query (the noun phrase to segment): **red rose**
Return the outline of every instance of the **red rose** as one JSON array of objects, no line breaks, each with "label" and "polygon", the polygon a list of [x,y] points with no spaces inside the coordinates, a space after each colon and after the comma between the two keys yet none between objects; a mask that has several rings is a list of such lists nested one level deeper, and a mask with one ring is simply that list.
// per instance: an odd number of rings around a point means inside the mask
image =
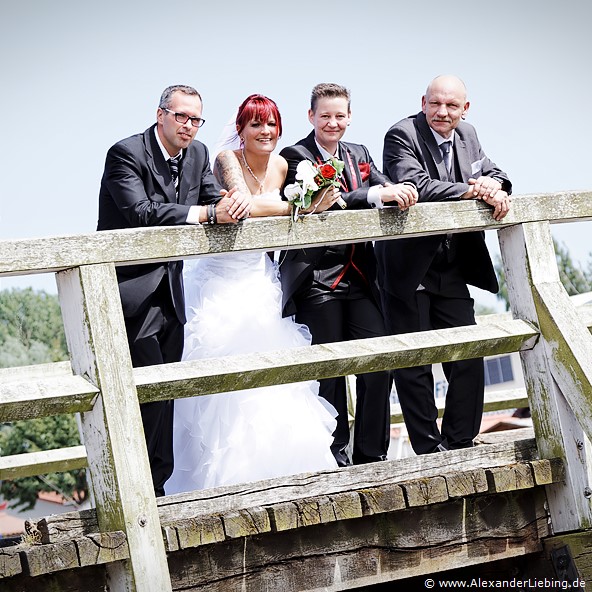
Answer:
[{"label": "red rose", "polygon": [[360,162],[359,161],[358,166],[361,175],[361,179],[363,183],[370,175],[370,164],[366,162]]},{"label": "red rose", "polygon": [[336,174],[336,169],[330,164],[323,164],[318,169],[320,174],[323,178],[328,180],[332,180],[335,178]]}]

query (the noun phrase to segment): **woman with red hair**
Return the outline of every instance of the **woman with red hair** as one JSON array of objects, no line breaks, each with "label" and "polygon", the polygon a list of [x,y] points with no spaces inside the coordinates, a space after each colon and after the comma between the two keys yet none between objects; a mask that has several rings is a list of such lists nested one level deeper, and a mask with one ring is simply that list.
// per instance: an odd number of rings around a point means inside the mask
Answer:
[{"label": "woman with red hair", "polygon": [[[336,463],[330,450],[337,412],[326,401],[318,396],[318,383],[314,381],[245,390],[176,400],[175,405],[174,436],[175,469],[165,488],[167,494],[271,478],[284,475],[335,468]],[[183,360],[201,359],[311,345],[311,336],[306,326],[297,324],[290,318],[282,318],[282,295],[277,266],[265,253],[242,253],[197,259],[186,263],[184,273],[187,319]],[[220,146],[214,165],[214,173],[223,188],[238,187],[239,191],[252,195],[251,216],[289,215],[292,207],[279,196],[287,171],[287,162],[274,152],[283,127],[276,103],[263,95],[250,95],[241,105]],[[309,211],[321,212],[330,207],[340,195],[332,190],[312,201]]]}]

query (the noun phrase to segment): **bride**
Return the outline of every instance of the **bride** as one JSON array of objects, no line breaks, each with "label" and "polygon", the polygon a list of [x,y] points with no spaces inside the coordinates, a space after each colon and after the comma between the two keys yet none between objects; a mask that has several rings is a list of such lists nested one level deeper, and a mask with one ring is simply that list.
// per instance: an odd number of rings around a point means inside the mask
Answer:
[{"label": "bride", "polygon": [[[302,382],[176,400],[174,414],[174,472],[165,487],[167,494],[259,480],[285,475],[337,467],[330,449],[336,424],[336,411],[318,393],[318,382]],[[246,253],[202,258],[186,263],[184,273],[187,320],[183,359],[190,360],[311,345],[309,329],[281,315],[282,296],[277,267],[265,253]],[[280,112],[272,100],[261,95],[251,95],[239,107],[233,132],[236,149],[222,151],[215,157],[214,174],[225,189],[235,186],[253,196],[251,216],[289,215],[291,205],[281,200],[279,191],[287,174],[287,161],[273,152],[282,131]],[[340,195],[332,190],[312,201],[310,211],[320,212],[330,207]],[[238,302],[242,313],[234,315]]]}]

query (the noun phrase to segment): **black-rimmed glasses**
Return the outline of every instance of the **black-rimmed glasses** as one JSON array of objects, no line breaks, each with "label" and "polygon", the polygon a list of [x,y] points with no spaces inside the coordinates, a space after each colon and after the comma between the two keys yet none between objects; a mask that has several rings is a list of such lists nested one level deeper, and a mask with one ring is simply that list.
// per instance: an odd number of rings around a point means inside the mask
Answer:
[{"label": "black-rimmed glasses", "polygon": [[201,127],[205,123],[205,119],[197,117],[193,117],[188,115],[184,113],[178,113],[171,110],[167,108],[161,108],[162,110],[167,112],[173,114],[176,122],[183,124],[187,123],[187,121],[190,121],[192,126],[197,128]]}]

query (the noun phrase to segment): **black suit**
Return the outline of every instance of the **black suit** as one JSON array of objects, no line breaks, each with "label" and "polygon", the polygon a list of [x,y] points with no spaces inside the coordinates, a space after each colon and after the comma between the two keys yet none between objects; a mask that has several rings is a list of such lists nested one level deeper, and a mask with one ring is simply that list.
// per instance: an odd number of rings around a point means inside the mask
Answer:
[{"label": "black suit", "polygon": [[[352,245],[326,246],[282,252],[280,272],[283,294],[284,316],[295,314],[296,321],[307,325],[311,331],[313,344],[381,336],[385,334],[376,282],[376,265],[371,242]],[[388,371],[357,376],[357,400],[352,461],[356,464],[386,459],[389,441],[390,413],[389,400],[391,381]],[[338,157],[345,162],[342,196],[350,208],[369,208],[367,197],[369,187],[389,180],[376,169],[366,147],[340,141]],[[320,380],[320,394],[337,409],[338,415],[332,450],[339,465],[349,464],[345,451],[349,441],[349,432],[345,378]],[[312,132],[308,137],[280,152],[290,164],[285,184],[294,183],[297,164],[306,159],[316,163],[322,160]]]},{"label": "black suit", "polygon": [[[379,279],[387,328],[391,334],[396,334],[474,324],[474,311],[467,284],[497,293],[498,284],[482,231],[461,234],[381,241],[376,245]],[[469,189],[468,180],[482,175],[497,178],[507,192],[511,192],[511,184],[506,175],[483,152],[473,127],[462,121],[454,132],[452,173],[447,172],[439,146],[422,112],[396,123],[386,134],[384,149],[384,170],[394,182],[410,181],[417,186],[420,202],[457,200]],[[441,433],[436,424],[437,412],[434,402],[433,379],[430,365],[396,370],[395,382],[412,445],[416,453],[432,452],[440,445],[451,448],[470,447],[479,429],[483,406],[483,361],[478,359],[442,364],[449,384]]]},{"label": "black suit", "polygon": [[[103,230],[185,224],[191,205],[216,203],[220,199],[219,186],[210,170],[208,150],[201,142],[193,141],[183,154],[177,195],[168,164],[156,140],[156,127],[152,126],[142,134],[132,136],[117,143],[108,151],[99,196],[98,230]],[[186,320],[181,261],[117,267],[117,273],[132,362],[135,367],[180,361],[183,348],[183,325]],[[163,494],[165,483],[173,470],[172,433],[173,401],[144,404],[141,408],[154,486],[157,494]]]}]

